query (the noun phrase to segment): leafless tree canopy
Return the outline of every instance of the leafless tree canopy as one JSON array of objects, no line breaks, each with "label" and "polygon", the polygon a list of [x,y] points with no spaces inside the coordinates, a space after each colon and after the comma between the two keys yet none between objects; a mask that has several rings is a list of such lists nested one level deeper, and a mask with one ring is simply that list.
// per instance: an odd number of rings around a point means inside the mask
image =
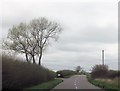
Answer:
[{"label": "leafless tree canopy", "polygon": [[62,30],[60,25],[58,23],[51,21],[47,20],[47,19],[42,17],[42,18],[32,20],[29,24],[23,23],[18,24],[20,25],[14,26],[10,29],[9,30],[8,36],[6,41],[3,43],[5,44],[7,49],[14,50],[16,52],[20,53],[24,53],[27,61],[30,62],[32,59],[33,63],[36,63],[35,57],[37,56],[39,59],[39,65],[41,65],[41,60],[43,52],[47,47],[49,45],[50,41],[51,40],[55,40],[56,42],[57,38],[58,40],[59,34]]},{"label": "leafless tree canopy", "polygon": [[109,70],[108,65],[95,65],[92,69],[91,76],[94,78],[102,78],[106,77]]},{"label": "leafless tree canopy", "polygon": [[75,70],[77,71],[75,72],[78,72],[82,70],[83,69],[79,66],[77,66]]}]

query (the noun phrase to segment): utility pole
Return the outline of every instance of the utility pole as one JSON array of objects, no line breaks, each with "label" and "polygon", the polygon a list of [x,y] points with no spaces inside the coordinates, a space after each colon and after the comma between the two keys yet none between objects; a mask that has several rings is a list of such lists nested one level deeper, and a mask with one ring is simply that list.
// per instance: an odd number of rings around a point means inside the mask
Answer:
[{"label": "utility pole", "polygon": [[104,50],[102,50],[102,65],[104,65]]}]

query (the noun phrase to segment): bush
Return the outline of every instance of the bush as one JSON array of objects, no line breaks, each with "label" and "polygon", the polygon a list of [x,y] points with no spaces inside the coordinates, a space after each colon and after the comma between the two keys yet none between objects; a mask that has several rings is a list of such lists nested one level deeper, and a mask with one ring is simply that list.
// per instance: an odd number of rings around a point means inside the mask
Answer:
[{"label": "bush", "polygon": [[95,65],[92,69],[92,70],[91,74],[92,78],[103,78],[107,77],[108,71],[108,66],[106,65]]},{"label": "bush", "polygon": [[35,64],[28,63],[20,61],[21,60],[16,60],[11,57],[3,56],[2,59],[2,78],[3,76],[2,83],[3,89],[20,89],[31,86],[45,82],[49,80],[54,79],[55,75],[56,74],[52,71],[41,66],[39,66]]},{"label": "bush", "polygon": [[56,73],[61,75],[61,77],[67,77],[72,75],[77,74],[77,72],[70,70],[59,70],[61,71],[57,71]]},{"label": "bush", "polygon": [[120,77],[120,71],[110,70],[109,70],[108,74],[108,78],[113,78]]}]

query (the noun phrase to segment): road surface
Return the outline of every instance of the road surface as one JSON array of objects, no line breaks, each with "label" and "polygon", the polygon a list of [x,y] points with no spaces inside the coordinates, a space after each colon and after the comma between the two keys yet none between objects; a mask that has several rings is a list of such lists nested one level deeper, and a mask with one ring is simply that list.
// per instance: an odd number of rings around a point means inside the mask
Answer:
[{"label": "road surface", "polygon": [[61,83],[54,88],[53,89],[52,91],[103,91],[103,90],[95,86],[88,82],[88,81],[85,75],[75,75],[71,77],[67,79],[66,79]]},{"label": "road surface", "polygon": [[1,91],[2,87],[2,70],[0,68],[0,91]]}]

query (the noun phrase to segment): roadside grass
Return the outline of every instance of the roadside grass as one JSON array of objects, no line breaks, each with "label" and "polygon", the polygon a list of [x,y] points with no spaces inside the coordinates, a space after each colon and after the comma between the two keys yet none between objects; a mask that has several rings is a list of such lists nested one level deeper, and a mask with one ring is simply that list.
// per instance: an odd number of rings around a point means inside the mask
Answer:
[{"label": "roadside grass", "polygon": [[55,79],[47,82],[45,82],[41,84],[39,84],[35,86],[24,89],[23,91],[39,91],[37,90],[42,91],[49,91],[64,80],[61,79]]},{"label": "roadside grass", "polygon": [[87,77],[89,82],[93,84],[94,85],[106,90],[107,91],[120,91],[120,87],[118,82],[120,81],[118,81],[120,78],[108,79],[92,79],[89,74]]},{"label": "roadside grass", "polygon": [[108,83],[104,81],[99,80],[96,80],[92,81],[93,84],[100,87],[101,88],[105,89],[107,91],[120,91],[120,88],[116,85],[112,83]]},{"label": "roadside grass", "polygon": [[106,79],[101,79],[103,78],[95,79],[95,80],[108,83],[111,84],[113,84],[117,86],[120,84],[119,79],[120,81],[120,78],[116,77],[117,78],[109,79],[110,78]]}]

